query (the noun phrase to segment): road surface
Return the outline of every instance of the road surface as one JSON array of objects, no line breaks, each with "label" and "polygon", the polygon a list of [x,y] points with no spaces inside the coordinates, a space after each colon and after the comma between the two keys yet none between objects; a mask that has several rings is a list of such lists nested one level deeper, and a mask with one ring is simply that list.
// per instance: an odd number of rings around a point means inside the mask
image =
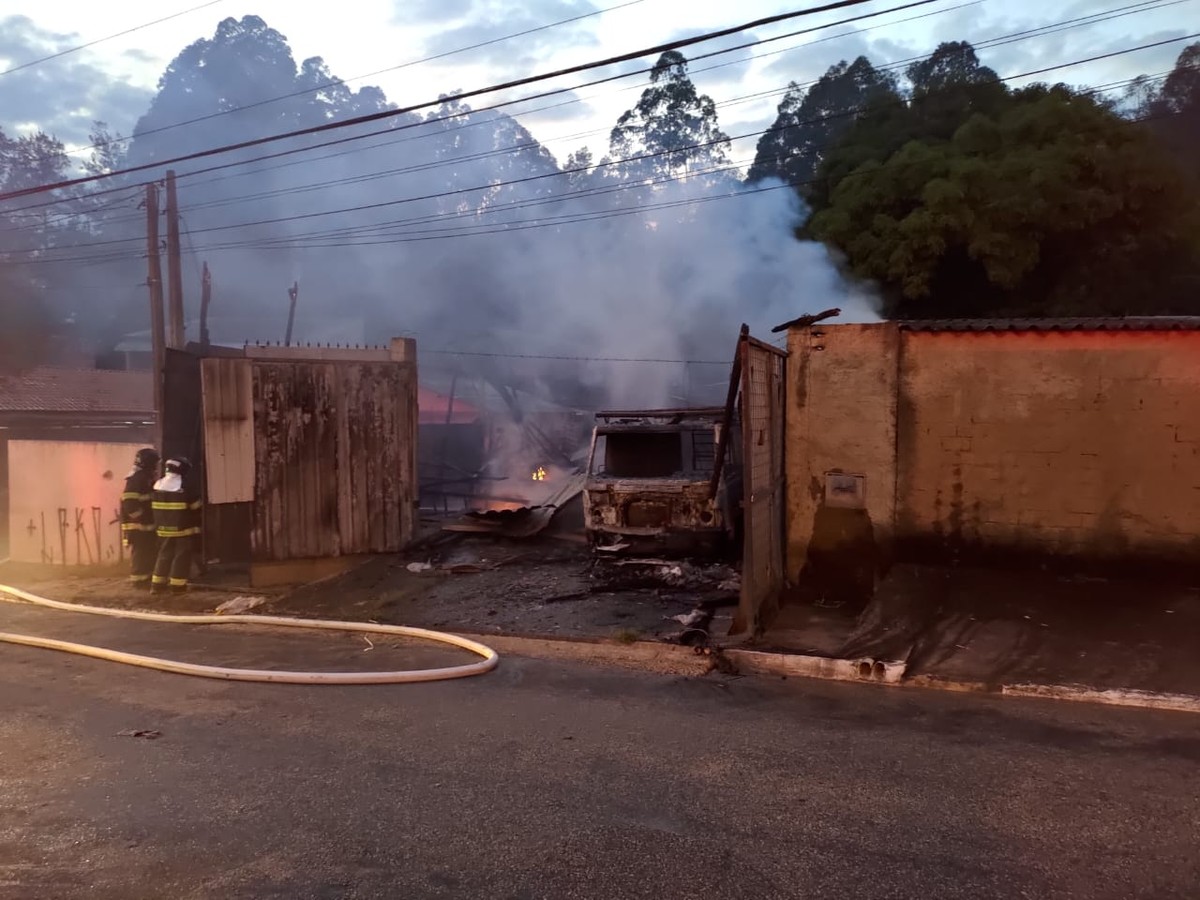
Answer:
[{"label": "road surface", "polygon": [[[1200,716],[803,681],[670,678],[508,658],[489,676],[437,684],[349,688],[233,684],[157,673],[47,651],[0,645],[0,899],[141,898],[656,898],[1194,898],[1200,895]],[[119,622],[0,605],[0,628],[237,665],[376,667],[445,663],[447,651],[376,647],[339,635],[260,635]],[[120,735],[140,728],[162,733],[154,740]]]}]

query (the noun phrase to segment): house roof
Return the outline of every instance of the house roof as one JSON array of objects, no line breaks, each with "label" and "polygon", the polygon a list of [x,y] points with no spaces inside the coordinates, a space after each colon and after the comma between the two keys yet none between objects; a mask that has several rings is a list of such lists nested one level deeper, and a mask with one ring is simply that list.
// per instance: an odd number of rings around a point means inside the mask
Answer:
[{"label": "house roof", "polygon": [[152,377],[149,372],[39,367],[18,375],[0,377],[0,412],[43,413],[126,413],[151,417],[154,413]]},{"label": "house roof", "polygon": [[1004,332],[1083,332],[1108,331],[1200,331],[1200,316],[1153,316],[1149,317],[1037,318],[953,319],[909,320],[899,322],[901,329],[916,332],[964,332],[971,333]]}]

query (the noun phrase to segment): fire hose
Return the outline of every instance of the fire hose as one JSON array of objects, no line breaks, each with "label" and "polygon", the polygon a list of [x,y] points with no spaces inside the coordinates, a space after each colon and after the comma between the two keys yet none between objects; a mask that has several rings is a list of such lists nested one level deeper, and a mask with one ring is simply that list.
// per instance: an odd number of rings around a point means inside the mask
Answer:
[{"label": "fire hose", "polygon": [[171,673],[234,681],[321,685],[393,684],[445,680],[483,674],[495,668],[499,659],[497,652],[482,644],[456,635],[408,626],[241,614],[219,615],[178,615],[105,608],[52,600],[6,585],[0,585],[0,600],[34,605],[64,611],[146,621],[194,625],[253,625],[373,634],[421,639],[455,646],[484,657],[480,661],[456,666],[400,671],[348,672],[309,672],[230,668],[175,661],[60,640],[0,632],[0,642],[54,650]]}]

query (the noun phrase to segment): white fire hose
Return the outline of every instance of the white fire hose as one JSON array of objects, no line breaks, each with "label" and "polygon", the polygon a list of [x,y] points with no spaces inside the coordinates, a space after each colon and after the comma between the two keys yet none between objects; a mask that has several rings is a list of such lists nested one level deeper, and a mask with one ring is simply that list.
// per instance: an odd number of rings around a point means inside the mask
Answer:
[{"label": "white fire hose", "polygon": [[451,634],[405,626],[239,614],[227,615],[176,615],[113,609],[55,601],[6,585],[0,585],[0,600],[25,603],[65,611],[147,621],[197,625],[239,624],[285,627],[409,637],[443,643],[464,649],[483,657],[482,661],[449,667],[400,671],[352,672],[300,672],[218,667],[162,659],[66,641],[0,632],[0,642],[55,650],[172,673],[233,681],[323,685],[395,684],[453,679],[483,674],[495,668],[499,659],[496,652],[483,644]]}]

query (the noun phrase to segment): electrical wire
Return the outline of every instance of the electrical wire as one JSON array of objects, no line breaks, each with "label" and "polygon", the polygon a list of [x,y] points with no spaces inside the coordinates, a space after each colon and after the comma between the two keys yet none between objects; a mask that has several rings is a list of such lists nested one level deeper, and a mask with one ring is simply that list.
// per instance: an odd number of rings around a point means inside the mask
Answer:
[{"label": "electrical wire", "polygon": [[[978,49],[986,49],[993,46],[1000,46],[1005,44],[1058,32],[1069,28],[1085,26],[1141,12],[1151,11],[1185,2],[1191,2],[1191,0],[1146,0],[1142,2],[1074,18],[1019,32],[978,41],[972,45]],[[488,155],[513,153],[528,147],[544,146],[557,140],[565,140],[569,138],[552,138],[548,141],[539,143],[536,139],[523,144],[497,150],[492,150],[482,154],[477,154],[472,157],[455,157],[451,159],[391,170],[385,173],[373,173],[321,184],[280,189],[274,192],[267,192],[257,195],[251,195],[247,197],[214,201],[208,204],[192,205],[193,209],[203,208],[211,205],[224,205],[267,196],[277,195],[291,191],[299,192],[308,187],[318,189],[326,184],[355,183],[362,180],[370,180],[374,178],[449,165],[456,165],[474,158],[483,158]],[[192,182],[192,186],[214,182],[223,178],[242,177],[249,175],[255,175],[278,168],[295,165],[304,164],[313,160],[298,160],[248,172],[240,172],[212,179],[207,179],[201,182]],[[719,103],[717,107],[725,107],[786,92],[794,87],[790,85],[784,88],[753,94]],[[888,27],[915,19],[936,15],[962,8],[973,4],[968,3],[935,11],[895,22],[885,23],[862,30],[881,27]],[[923,59],[925,56],[916,56],[877,66],[878,71],[896,70],[905,67],[908,63]],[[761,42],[753,42],[749,45],[740,45],[734,48],[729,48],[695,57],[694,60],[720,55]],[[399,142],[435,137],[445,132],[423,134],[404,138]],[[458,126],[454,129],[476,127],[489,124],[491,120],[480,120]],[[352,148],[354,149],[340,151],[317,158],[318,160],[332,158],[348,152],[355,152],[365,148]],[[213,167],[218,169],[245,165],[255,160],[250,160]],[[806,29],[803,33],[827,27],[835,26],[851,20],[841,20],[841,22],[829,23],[814,29]],[[833,39],[845,35],[838,35],[807,42],[798,46],[806,46],[810,44]],[[797,48],[791,47],[765,54],[756,54],[750,58],[772,55],[776,53],[785,52]],[[397,142],[389,141],[365,149],[374,149]],[[180,177],[198,174],[212,169],[184,173]],[[573,137],[589,136],[599,131],[581,133]],[[636,89],[641,85],[635,85],[628,88],[621,88],[620,92]],[[797,88],[816,83],[815,80],[794,86]],[[315,148],[300,148],[286,153],[301,152],[306,149],[319,149]],[[735,62],[707,68],[718,68],[728,65],[736,64],[740,60]],[[578,98],[567,103],[571,103],[590,98]],[[51,201],[50,204],[36,204],[36,206],[51,205],[59,201]],[[358,138],[352,138],[330,143],[342,143],[346,140],[354,140]],[[859,16],[854,19],[869,18],[872,14],[865,16]],[[703,72],[709,69],[703,68],[692,72]],[[900,8],[894,8],[883,12],[891,12]],[[33,208],[31,206],[18,208],[23,209]],[[767,40],[777,40],[778,36]],[[414,123],[418,126],[426,123]],[[443,118],[454,118],[454,115]],[[387,131],[375,133],[390,133]],[[123,221],[119,219],[109,221]],[[568,105],[565,103],[557,105]],[[389,131],[402,130],[394,129]],[[371,135],[361,135],[366,137]]]},{"label": "electrical wire", "polygon": [[225,0],[210,0],[197,6],[151,21],[58,52],[14,66],[0,73],[1,77],[89,48],[116,38],[125,36],[161,23],[216,5]]},{"label": "electrical wire", "polygon": [[[1030,72],[1021,73],[997,80],[1004,81],[1027,77],[1032,74],[1040,74],[1052,70],[1080,64],[1092,61],[1097,57],[1091,57],[1084,60],[1079,60],[1050,67],[1046,67]],[[83,262],[94,262],[98,263],[114,261],[121,258],[128,258],[128,254],[119,254],[115,256],[94,256],[76,257],[77,260]],[[562,195],[558,195],[548,198],[535,198],[517,201],[523,205],[546,203],[561,202],[567,198]],[[395,225],[416,224],[417,220],[401,220],[397,222],[387,223],[374,223],[368,226],[361,227],[367,230],[376,231],[383,227],[390,225]],[[1109,58],[1113,56],[1144,49],[1149,46],[1157,46],[1163,43],[1170,43],[1167,41],[1123,50],[1103,55],[1103,58]],[[475,190],[496,188],[496,183],[447,193],[442,195],[430,195],[433,196],[446,196]],[[79,245],[69,248],[63,248],[64,250],[75,251],[94,246],[100,246],[106,244],[119,243],[117,242],[90,242],[89,244]],[[502,228],[490,230],[482,233],[495,233],[498,231],[506,231],[523,230],[523,226],[519,225],[508,225]],[[32,262],[57,262],[72,261],[68,258],[60,257],[46,257]],[[245,227],[249,225],[260,224],[266,224],[263,222],[257,223],[243,223],[233,226],[220,226],[214,229],[205,229],[210,231],[215,230],[222,230],[230,228]],[[531,176],[533,178],[519,179],[511,183],[518,183],[542,177],[554,177],[561,173],[550,173],[546,176]],[[639,207],[629,211],[634,214],[641,212],[654,207]],[[220,246],[219,249],[235,249],[240,245],[236,244],[231,244]],[[325,234],[345,234],[348,229],[339,229],[332,232],[325,232]],[[444,218],[444,216],[436,216],[432,217],[426,217],[424,221],[429,221]],[[596,213],[590,213],[585,216],[585,220],[589,220],[595,217]],[[289,240],[301,239],[308,236],[304,235],[294,236]],[[1190,35],[1175,40],[1186,40],[1196,35]],[[610,212],[602,211],[598,214],[608,217]],[[746,137],[754,136],[754,134],[738,136],[737,140]],[[328,211],[323,214],[330,214],[342,211],[340,210]],[[795,127],[811,123],[805,122],[788,127]],[[296,217],[285,217],[281,221],[287,221]],[[648,154],[641,157],[643,158],[660,154]],[[603,187],[597,192],[608,192]],[[205,250],[214,249],[218,249],[217,247],[211,248],[206,247]],[[243,242],[240,246],[251,246]],[[535,227],[545,227],[535,223]],[[129,240],[136,240],[140,243],[141,238]],[[616,190],[624,189],[617,186]],[[316,236],[321,236],[321,233],[316,233]],[[331,246],[343,246],[341,245],[328,245]],[[830,118],[833,116],[828,116],[823,118]],[[294,246],[306,246],[302,244]],[[449,228],[445,231],[452,231]],[[681,149],[688,149],[690,148],[678,148]],[[616,213],[620,214],[619,209]],[[695,149],[695,146],[689,149]],[[630,160],[622,160],[626,162]],[[449,236],[456,236],[452,234]]]},{"label": "electrical wire", "polygon": [[[526,76],[456,94],[454,99],[460,101],[538,83],[567,75],[615,65],[642,57],[676,50],[783,21],[861,5],[872,0],[834,0],[823,5],[764,17],[735,26],[632,51],[535,75]],[[227,144],[158,161],[39,186],[0,194],[0,201],[71,187],[111,178],[264,145],[288,139],[313,135],[388,119],[441,105],[444,101],[439,99],[239,142]],[[939,0],[917,0],[909,6],[925,5]]]},{"label": "electrical wire", "polygon": [[[366,147],[357,146],[316,157],[290,161],[248,171],[236,172],[204,180],[188,182],[191,187],[212,183],[231,178],[252,176],[282,168],[335,158],[346,154],[389,147],[399,143],[434,138],[456,131],[485,126],[492,123],[493,119],[482,118],[481,114],[541,98],[573,92],[582,87],[592,86],[651,72],[653,67],[647,68],[599,79],[584,84],[471,110],[474,121],[453,126],[442,131],[427,130],[423,133],[380,142]],[[359,141],[366,138],[423,128],[463,117],[460,112],[453,113],[399,126],[249,159],[178,173],[180,179],[247,166],[254,163]],[[924,4],[919,2],[906,4],[813,27],[694,56],[690,63],[727,54],[780,39],[827,29]],[[832,36],[802,43],[768,53],[751,55],[750,60],[787,52],[814,44],[884,27],[889,27],[979,4],[984,0],[971,1],[928,13],[864,28],[852,33]],[[528,147],[544,146],[551,143],[606,133],[610,130],[606,128],[551,139],[540,143],[536,140],[514,147],[488,151],[480,156],[509,153]],[[14,212],[77,201],[83,197],[72,196],[14,208]],[[457,164],[462,158],[457,157],[453,159],[394,170],[391,174]],[[532,113],[588,101],[600,95],[591,95],[525,111]],[[733,62],[690,70],[694,74],[744,62],[737,59]],[[84,196],[96,196],[123,188],[95,190]],[[642,89],[644,85],[639,84],[619,89],[616,93]],[[735,101],[723,101],[718,108]],[[139,132],[138,137],[155,132]],[[1172,0],[1172,2],[1190,2],[1190,0]],[[784,88],[775,93],[782,93],[788,89]]]},{"label": "electrical wire", "polygon": [[[367,241],[291,244],[285,242],[292,239],[274,239],[273,243],[243,241],[205,246],[201,250],[207,252],[223,250],[252,250],[336,248],[417,242],[430,240],[466,237],[475,234],[507,234],[528,230],[642,214],[659,210],[678,208],[780,190],[790,190],[819,183],[818,178],[806,182],[770,185],[751,188],[743,187],[727,193],[695,198],[688,198],[560,217],[552,217],[554,221],[521,222],[492,227],[472,233],[462,230],[444,229],[453,233],[428,236],[410,236],[374,241]],[[118,252],[105,255],[65,258],[42,258],[25,261],[26,265],[33,263],[75,263],[93,265],[122,262],[127,263],[136,257],[127,253]],[[1129,124],[1136,124],[1152,118],[1169,118],[1169,115],[1133,119]],[[643,185],[626,185],[619,189],[629,189]],[[389,223],[381,223],[371,228],[381,227]]]},{"label": "electrical wire", "polygon": [[[442,192],[335,209],[263,219],[233,224],[212,226],[194,230],[196,234],[224,231],[318,218],[326,216],[366,211],[423,201],[433,200],[560,177],[578,170],[555,171],[498,182],[494,182]],[[1016,80],[1063,69],[1198,37],[1200,33],[1160,41],[1073,61],[997,78],[997,82]],[[729,138],[721,138],[677,148],[602,162],[590,170],[648,160],[676,154],[682,151],[702,149],[734,140],[742,140],[777,131],[774,127]],[[142,238],[126,238],[86,243],[71,249],[110,246],[139,242]],[[857,110],[847,113],[833,114],[787,127],[793,127],[850,115],[857,115]],[[41,248],[34,248],[18,252],[34,252]]]},{"label": "electrical wire", "polygon": [[63,152],[69,155],[132,141],[134,137],[141,138],[194,124],[319,92],[328,88],[344,85],[418,65],[439,60],[580,21],[642,3],[646,0],[630,0],[621,4],[592,11],[484,41],[344,79],[332,79],[313,87],[233,107],[190,119],[143,131],[127,137],[121,137],[68,149]]}]

